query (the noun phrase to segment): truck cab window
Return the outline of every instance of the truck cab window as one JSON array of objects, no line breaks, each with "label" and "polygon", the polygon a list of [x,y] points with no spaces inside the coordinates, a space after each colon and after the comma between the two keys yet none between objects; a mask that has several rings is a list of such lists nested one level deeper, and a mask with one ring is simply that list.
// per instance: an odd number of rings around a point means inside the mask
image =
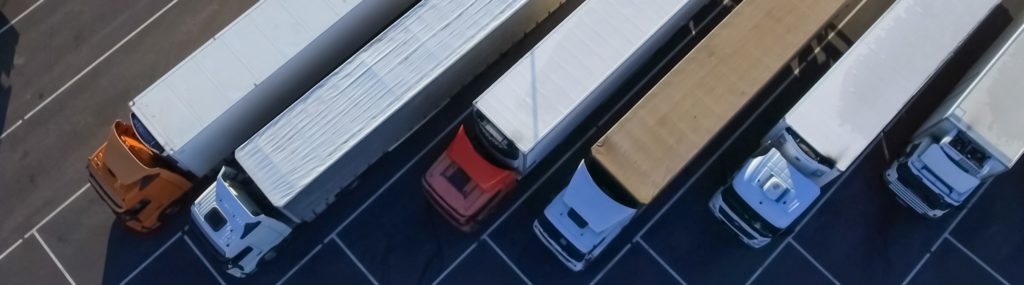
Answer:
[{"label": "truck cab window", "polygon": [[790,128],[786,128],[786,133],[793,139],[795,144],[800,148],[800,150],[813,160],[818,163],[830,169],[835,169],[835,161],[825,156],[820,153],[815,149],[798,134]]},{"label": "truck cab window", "polygon": [[145,145],[158,154],[162,154],[164,151],[164,149],[157,140],[141,121],[133,112],[130,116],[130,120],[133,128],[135,132],[138,137]]},{"label": "truck cab window", "polygon": [[203,217],[204,221],[215,231],[219,231],[226,225],[227,221],[223,214],[222,214],[218,208],[212,207]]},{"label": "truck cab window", "polygon": [[483,113],[478,110],[473,110],[470,120],[466,124],[465,131],[468,138],[476,151],[493,165],[507,169],[513,168],[511,163],[519,159],[519,151],[512,141],[505,136]]}]

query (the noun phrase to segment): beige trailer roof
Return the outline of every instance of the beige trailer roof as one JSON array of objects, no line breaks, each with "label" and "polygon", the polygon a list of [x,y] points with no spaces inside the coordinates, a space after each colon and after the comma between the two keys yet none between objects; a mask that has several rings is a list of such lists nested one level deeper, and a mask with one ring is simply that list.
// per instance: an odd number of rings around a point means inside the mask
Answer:
[{"label": "beige trailer roof", "polygon": [[807,41],[844,4],[846,0],[745,0],[725,19],[602,138],[591,149],[593,155],[611,174],[641,202],[647,203],[678,174],[689,161],[797,52]]}]

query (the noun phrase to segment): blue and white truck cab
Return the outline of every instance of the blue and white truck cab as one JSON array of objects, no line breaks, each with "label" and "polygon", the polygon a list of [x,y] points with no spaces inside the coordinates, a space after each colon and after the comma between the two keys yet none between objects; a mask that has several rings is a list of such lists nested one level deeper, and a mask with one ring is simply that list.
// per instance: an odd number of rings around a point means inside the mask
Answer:
[{"label": "blue and white truck cab", "polygon": [[276,247],[291,232],[293,224],[289,220],[272,217],[273,213],[266,213],[264,209],[274,210],[274,207],[261,207],[257,197],[248,193],[254,186],[248,176],[229,165],[223,167],[217,176],[215,183],[200,195],[191,209],[193,220],[203,234],[219,254],[225,270],[230,274],[237,277],[245,277],[254,272],[259,261],[273,259],[276,255]]},{"label": "blue and white truck cab", "polygon": [[1018,19],[990,49],[960,84],[953,95],[940,107],[915,135],[904,156],[897,159],[884,174],[890,188],[902,203],[924,216],[936,218],[962,203],[984,182],[1012,168],[1024,152],[1024,112],[1020,112],[1019,107],[1024,105],[1024,63],[1024,43],[1020,38],[1024,31],[1024,20]]},{"label": "blue and white truck cab", "polygon": [[824,186],[849,169],[906,105],[924,87],[974,30],[989,14],[999,1],[919,0],[899,0],[888,9],[847,52],[801,99],[769,133],[757,155],[749,159],[733,180],[719,190],[710,203],[715,215],[735,229],[746,243],[754,247],[760,247],[770,242],[772,236],[782,232],[814,202]]},{"label": "blue and white truck cab", "polygon": [[545,209],[543,215],[534,222],[533,229],[543,242],[554,251],[561,261],[574,271],[579,271],[605,248],[608,244],[634,216],[642,203],[615,183],[600,166],[588,159],[579,165],[569,184]]}]

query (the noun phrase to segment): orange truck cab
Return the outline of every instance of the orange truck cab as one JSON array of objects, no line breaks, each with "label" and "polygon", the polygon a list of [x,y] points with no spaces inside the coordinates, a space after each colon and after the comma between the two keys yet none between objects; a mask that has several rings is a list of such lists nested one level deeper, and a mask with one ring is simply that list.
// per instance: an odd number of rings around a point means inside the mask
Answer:
[{"label": "orange truck cab", "polygon": [[127,227],[140,232],[148,232],[160,225],[160,215],[174,212],[181,207],[176,201],[191,188],[192,184],[188,178],[169,169],[163,158],[140,140],[133,126],[123,121],[118,121],[113,124],[111,132],[106,141],[89,159],[87,168],[90,175],[90,184],[104,202],[108,204],[115,214]]}]

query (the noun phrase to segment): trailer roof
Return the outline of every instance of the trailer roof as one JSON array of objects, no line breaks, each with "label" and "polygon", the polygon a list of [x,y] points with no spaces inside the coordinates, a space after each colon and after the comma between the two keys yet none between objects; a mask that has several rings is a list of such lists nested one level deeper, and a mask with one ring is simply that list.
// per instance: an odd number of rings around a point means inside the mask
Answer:
[{"label": "trailer roof", "polygon": [[612,74],[626,62],[675,16],[705,2],[704,0],[672,0],[624,1],[594,0],[584,3],[520,60],[475,101],[475,107],[480,111],[512,141],[521,152],[529,153],[535,145],[593,93],[614,82],[607,82]]},{"label": "trailer roof", "polygon": [[501,1],[424,1],[419,3],[254,136],[236,150],[236,158],[275,206],[285,205],[395,111],[420,93],[420,89],[430,82],[486,36],[528,0],[505,0]]},{"label": "trailer roof", "polygon": [[167,151],[173,151],[179,149],[291,58],[341,18],[360,1],[331,0],[327,1],[304,1],[262,0],[255,5],[130,102],[131,109],[149,129]]},{"label": "trailer roof", "polygon": [[731,13],[602,138],[591,149],[593,156],[626,188],[642,203],[647,203],[676,176],[693,157],[797,52],[807,41],[839,8],[845,0],[745,0]]},{"label": "trailer roof", "polygon": [[822,154],[834,160],[839,170],[845,170],[903,107],[931,78],[999,1],[995,0],[898,0],[882,16],[802,99],[785,117],[786,122],[806,141]]},{"label": "trailer roof", "polygon": [[966,90],[967,94],[954,112],[962,112],[962,122],[970,132],[976,132],[997,150],[996,156],[1004,163],[1012,166],[1024,152],[1024,113],[1021,109],[1024,105],[1024,42],[1020,39],[1024,31],[1024,19],[1019,19],[1012,30],[1007,35],[1006,45],[994,47],[996,54],[991,62],[986,62],[984,68],[975,80],[970,82]]}]

